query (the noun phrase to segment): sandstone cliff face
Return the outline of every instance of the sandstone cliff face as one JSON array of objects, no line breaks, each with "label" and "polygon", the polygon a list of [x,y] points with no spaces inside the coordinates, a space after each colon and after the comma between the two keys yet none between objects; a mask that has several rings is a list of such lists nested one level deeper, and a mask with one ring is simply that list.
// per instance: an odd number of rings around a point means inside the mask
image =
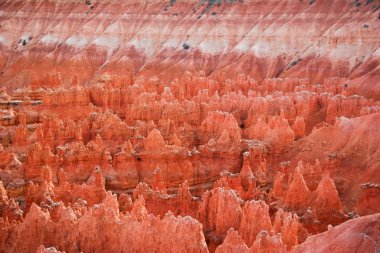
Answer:
[{"label": "sandstone cliff face", "polygon": [[[43,3],[39,1],[23,2],[3,2],[1,6],[4,13],[2,30],[0,66],[5,70],[0,80],[15,88],[23,85],[55,87],[64,79],[71,85],[73,75],[83,82],[91,80],[97,75],[107,72],[118,75],[124,75],[127,82],[136,78],[135,73],[139,76],[151,76],[156,75],[174,80],[184,70],[199,71],[223,77],[222,71],[235,76],[240,73],[256,76],[261,80],[265,78],[282,77],[265,83],[269,87],[282,85],[285,89],[297,83],[284,86],[281,80],[301,77],[325,85],[338,85],[348,78],[363,93],[374,96],[379,91],[378,74],[378,41],[377,2],[353,3],[342,0],[335,1],[331,4],[324,2],[279,3],[275,1],[264,3],[257,3],[253,1],[219,1],[178,1],[174,2],[154,1],[136,1],[120,2],[95,0],[89,2],[75,1],[68,3],[54,1]],[[242,91],[256,83],[242,79],[238,86]],[[336,80],[323,81],[327,77],[340,77]],[[225,85],[224,90],[233,89],[233,85]],[[304,80],[298,84],[304,85],[308,81]],[[360,57],[352,55],[355,50]]]},{"label": "sandstone cliff face", "polygon": [[0,252],[279,252],[346,251],[372,252],[379,243],[379,145],[380,107],[378,10],[380,6],[376,1],[197,1],[134,1],[49,1],[0,1],[0,203]]}]

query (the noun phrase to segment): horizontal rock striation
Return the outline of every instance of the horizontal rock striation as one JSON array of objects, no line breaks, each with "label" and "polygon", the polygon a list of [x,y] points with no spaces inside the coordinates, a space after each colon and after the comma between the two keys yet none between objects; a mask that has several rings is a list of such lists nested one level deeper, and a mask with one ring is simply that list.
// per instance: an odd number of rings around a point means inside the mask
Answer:
[{"label": "horizontal rock striation", "polygon": [[153,0],[20,1],[0,1],[0,252],[68,252],[276,252],[377,252],[379,243],[380,225],[380,153],[379,2],[362,0],[302,1]]}]

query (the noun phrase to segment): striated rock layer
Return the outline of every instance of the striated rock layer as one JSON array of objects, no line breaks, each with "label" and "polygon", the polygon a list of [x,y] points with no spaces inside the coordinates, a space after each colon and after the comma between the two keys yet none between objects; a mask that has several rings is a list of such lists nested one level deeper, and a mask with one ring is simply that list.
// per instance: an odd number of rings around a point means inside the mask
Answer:
[{"label": "striated rock layer", "polygon": [[[29,84],[33,87],[55,87],[61,82],[88,82],[98,75],[106,72],[127,75],[126,81],[130,83],[136,76],[157,76],[173,79],[184,70],[196,71],[203,70],[208,76],[224,72],[229,75],[248,74],[259,80],[276,77],[297,77],[308,78],[314,83],[324,84],[326,77],[336,77],[347,78],[343,83],[352,83],[364,94],[377,97],[379,91],[379,40],[378,1],[357,1],[335,0],[331,2],[321,1],[217,1],[182,0],[174,1],[110,1],[34,1],[2,1],[0,52],[0,66],[3,70],[0,81],[12,87],[19,87]],[[49,74],[53,69],[60,73]]]},{"label": "striated rock layer", "polygon": [[0,2],[0,252],[251,252],[377,252],[380,238],[380,85],[379,52],[380,38],[380,2],[359,0],[309,1],[264,1],[158,0],[16,1],[6,0]]}]

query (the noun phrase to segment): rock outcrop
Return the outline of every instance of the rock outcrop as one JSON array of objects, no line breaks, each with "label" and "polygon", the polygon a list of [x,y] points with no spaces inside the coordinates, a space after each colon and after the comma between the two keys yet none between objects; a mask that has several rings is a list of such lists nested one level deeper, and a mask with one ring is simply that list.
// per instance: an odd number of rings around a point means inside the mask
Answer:
[{"label": "rock outcrop", "polygon": [[380,137],[380,94],[378,1],[361,0],[307,1],[153,0],[20,1],[0,1],[0,252],[251,252],[369,252],[377,250],[379,233]]},{"label": "rock outcrop", "polygon": [[294,252],[345,252],[350,251],[354,248],[361,252],[369,252],[376,251],[379,243],[380,243],[379,228],[379,222],[380,216],[378,214],[371,215],[362,217],[348,221],[329,230],[323,233],[310,237],[302,244],[295,249]]}]

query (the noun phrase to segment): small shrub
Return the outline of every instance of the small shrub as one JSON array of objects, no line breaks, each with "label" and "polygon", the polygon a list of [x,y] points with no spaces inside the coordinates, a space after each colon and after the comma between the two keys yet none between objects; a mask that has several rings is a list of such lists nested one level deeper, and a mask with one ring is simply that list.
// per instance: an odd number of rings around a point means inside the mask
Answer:
[{"label": "small shrub", "polygon": [[360,7],[361,5],[360,0],[355,0],[353,4],[357,7]]},{"label": "small shrub", "polygon": [[190,47],[187,43],[183,43],[182,47],[184,47],[182,48],[186,50],[190,48]]},{"label": "small shrub", "polygon": [[298,59],[294,61],[289,64],[290,66],[286,69],[289,69],[293,67],[299,63],[299,62],[303,59],[299,58]]}]

